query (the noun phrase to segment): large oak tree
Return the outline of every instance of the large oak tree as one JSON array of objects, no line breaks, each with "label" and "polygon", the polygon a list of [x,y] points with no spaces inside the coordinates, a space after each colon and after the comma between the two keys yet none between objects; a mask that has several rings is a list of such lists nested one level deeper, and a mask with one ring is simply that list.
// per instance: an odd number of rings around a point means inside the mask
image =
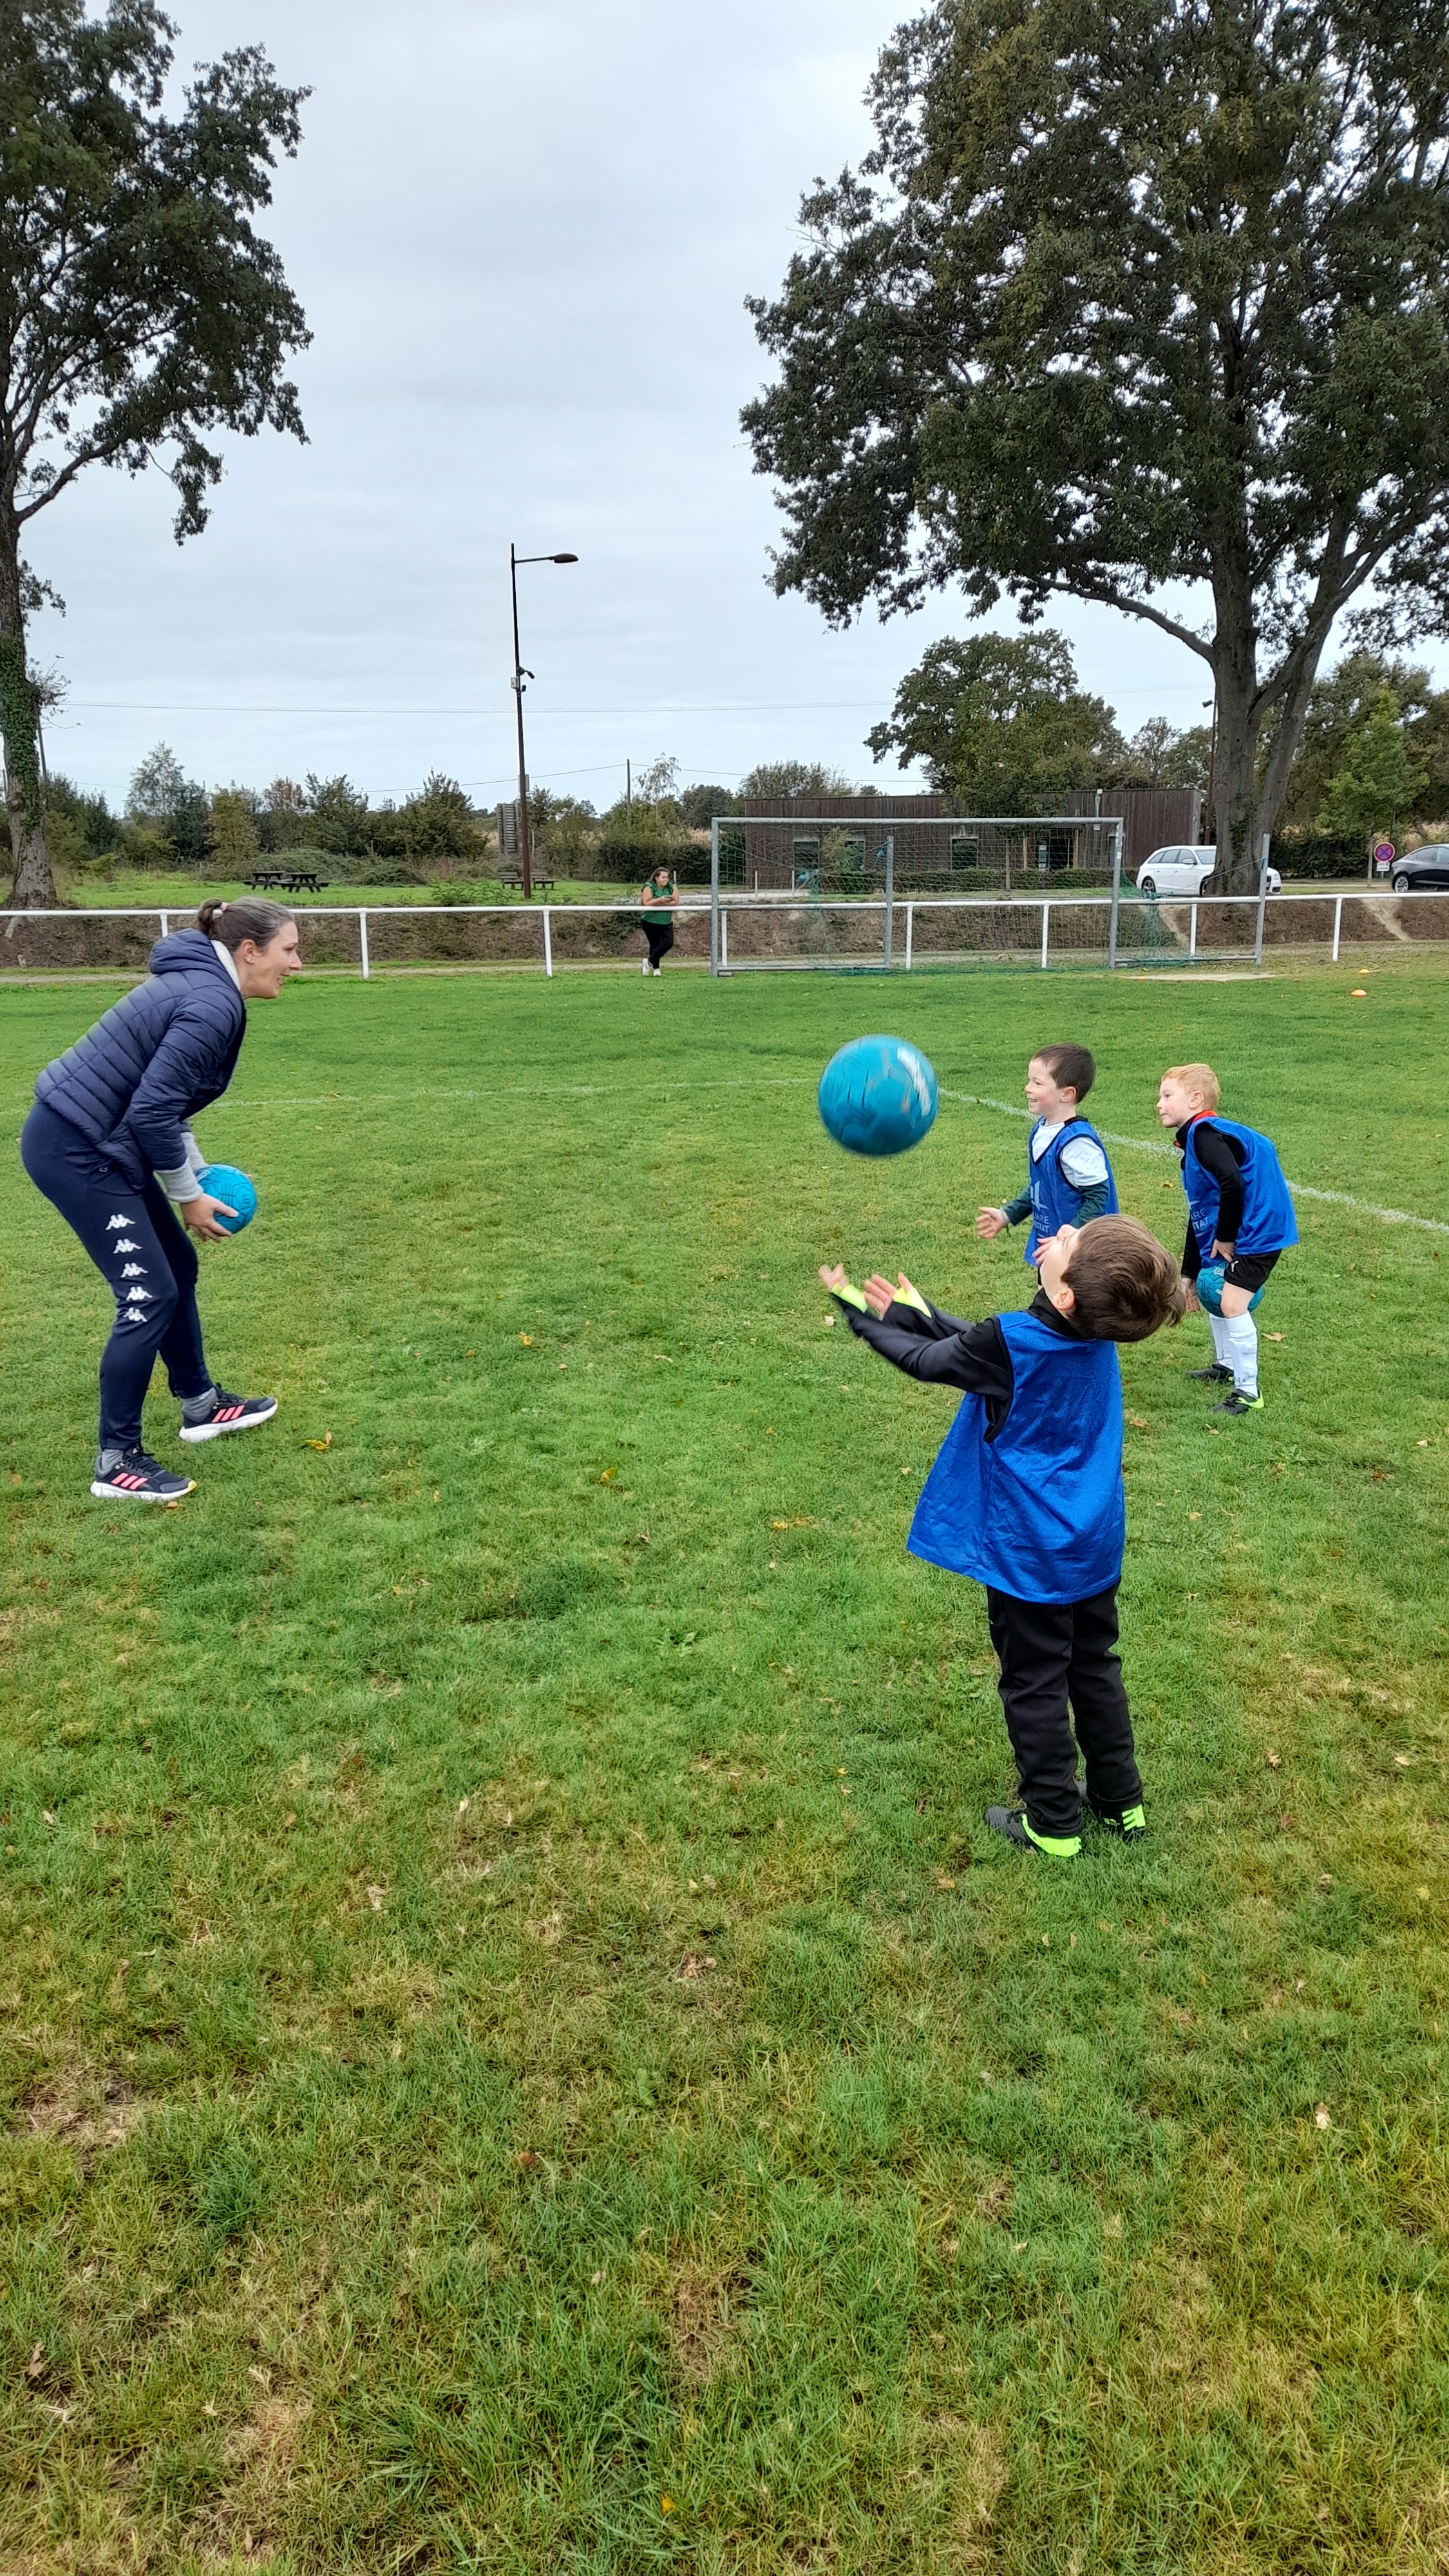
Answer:
[{"label": "large oak tree", "polygon": [[289,355],[307,343],[306,323],[274,249],[254,231],[251,217],[268,203],[276,154],[296,151],[302,91],[282,86],[261,50],[245,47],[199,69],[172,114],[165,99],[175,29],[151,0],[108,0],[102,15],[88,17],[80,0],[0,7],[0,713],[17,905],[54,901],[37,752],[37,690],[26,652],[27,617],[44,593],[23,559],[31,523],[95,463],[136,472],[160,462],[177,489],[177,540],[201,530],[222,463],[213,438],[222,429],[253,435],[266,426],[304,436],[295,387],[283,372]]},{"label": "large oak tree", "polygon": [[888,614],[955,580],[981,611],[1009,595],[1030,621],[1057,594],[1098,601],[1150,622],[1203,657],[1216,680],[1218,883],[1255,885],[1259,835],[1276,817],[1329,629],[1358,593],[1373,600],[1381,638],[1449,629],[1449,50],[1438,0],[944,0],[895,36],[871,85],[877,143],[865,163],[803,201],[807,238],[776,300],[751,306],[778,378],[743,415],[760,469],[776,477],[789,530],[774,575],[843,623],[871,599]]},{"label": "large oak tree", "polygon": [[1078,689],[1070,643],[1050,628],[1020,638],[978,634],[963,642],[946,638],[928,647],[919,666],[902,678],[891,717],[873,728],[866,739],[878,763],[889,754],[924,767],[931,788],[945,792],[956,811],[1003,815],[1058,812],[1072,791],[1113,781],[1127,769],[1128,754],[1110,705]]}]

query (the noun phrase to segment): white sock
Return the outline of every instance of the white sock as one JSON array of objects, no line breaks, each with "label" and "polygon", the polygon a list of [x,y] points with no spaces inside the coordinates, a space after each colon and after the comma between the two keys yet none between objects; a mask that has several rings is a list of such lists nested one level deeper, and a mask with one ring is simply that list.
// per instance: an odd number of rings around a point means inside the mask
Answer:
[{"label": "white sock", "polygon": [[1237,1317],[1220,1319],[1222,1337],[1219,1348],[1225,1363],[1232,1367],[1236,1389],[1250,1397],[1256,1397],[1258,1390],[1258,1331],[1251,1314],[1245,1313]]},{"label": "white sock", "polygon": [[1225,1366],[1231,1366],[1230,1347],[1225,1345],[1224,1337],[1230,1329],[1228,1321],[1219,1315],[1210,1312],[1208,1318],[1217,1364]]}]

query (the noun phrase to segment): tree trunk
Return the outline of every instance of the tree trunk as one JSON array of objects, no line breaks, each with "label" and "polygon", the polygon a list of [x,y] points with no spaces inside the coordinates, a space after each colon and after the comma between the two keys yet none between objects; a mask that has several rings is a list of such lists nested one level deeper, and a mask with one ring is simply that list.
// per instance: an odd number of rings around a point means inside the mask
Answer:
[{"label": "tree trunk", "polygon": [[18,532],[11,512],[0,509],[0,728],[5,754],[5,793],[14,879],[10,901],[15,908],[51,908],[56,902],[55,883],[45,836],[43,790],[39,765],[36,698],[27,667]]},{"label": "tree trunk", "polygon": [[1215,585],[1216,628],[1214,658],[1217,716],[1214,810],[1215,866],[1205,891],[1219,895],[1256,894],[1260,880],[1256,831],[1255,761],[1259,723],[1257,712],[1257,639],[1253,624],[1251,583],[1243,546],[1230,542],[1223,547],[1224,571]]},{"label": "tree trunk", "polygon": [[1219,680],[1218,744],[1214,800],[1215,866],[1205,891],[1214,894],[1257,894],[1259,879],[1259,858],[1254,770],[1258,728],[1252,711],[1251,692]]},{"label": "tree trunk", "polygon": [[1256,897],[1260,888],[1262,839],[1275,824],[1304,731],[1311,693],[1332,621],[1332,592],[1310,618],[1302,636],[1265,687],[1271,701],[1276,728],[1260,773],[1266,711],[1257,678],[1258,635],[1253,621],[1251,594],[1241,550],[1234,548],[1224,581],[1216,587],[1217,622],[1214,646],[1216,721],[1213,815],[1217,859],[1205,892]]}]

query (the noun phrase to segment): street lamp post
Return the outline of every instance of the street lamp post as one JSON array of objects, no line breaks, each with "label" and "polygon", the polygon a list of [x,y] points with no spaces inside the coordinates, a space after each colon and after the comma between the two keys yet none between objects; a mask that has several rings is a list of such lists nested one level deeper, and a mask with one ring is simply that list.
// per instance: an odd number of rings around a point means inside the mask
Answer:
[{"label": "street lamp post", "polygon": [[578,561],[576,553],[562,552],[520,558],[510,543],[510,575],[514,661],[512,684],[516,697],[519,794],[518,798],[521,892],[526,901],[532,895],[531,842],[524,735],[523,695],[526,682],[535,675],[521,664],[516,573],[520,564],[547,562],[569,565]]}]

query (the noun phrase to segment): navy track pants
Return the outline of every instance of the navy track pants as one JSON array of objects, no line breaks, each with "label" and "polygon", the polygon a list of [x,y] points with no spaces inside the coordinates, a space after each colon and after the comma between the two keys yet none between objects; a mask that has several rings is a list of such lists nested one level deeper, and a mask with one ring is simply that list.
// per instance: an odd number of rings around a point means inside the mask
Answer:
[{"label": "navy track pants", "polygon": [[1080,1831],[1080,1801],[1076,1786],[1078,1745],[1083,1757],[1088,1791],[1100,1806],[1114,1813],[1142,1803],[1142,1784],[1136,1762],[1131,1717],[1117,1650],[1118,1621],[1115,1586],[1076,1604],[1052,1605],[1025,1601],[994,1588],[987,1587],[988,1630],[1000,1661],[999,1692],[1031,1827],[1041,1835],[1069,1838]]},{"label": "navy track pants", "polygon": [[69,1224],[114,1294],[117,1312],[100,1366],[100,1448],[126,1450],[140,1448],[143,1404],[158,1353],[165,1362],[172,1393],[180,1399],[202,1396],[210,1386],[196,1301],[197,1256],[159,1184],[152,1178],[139,1190],[110,1159],[67,1120],[37,1102],[21,1135],[21,1158],[28,1175]]}]

